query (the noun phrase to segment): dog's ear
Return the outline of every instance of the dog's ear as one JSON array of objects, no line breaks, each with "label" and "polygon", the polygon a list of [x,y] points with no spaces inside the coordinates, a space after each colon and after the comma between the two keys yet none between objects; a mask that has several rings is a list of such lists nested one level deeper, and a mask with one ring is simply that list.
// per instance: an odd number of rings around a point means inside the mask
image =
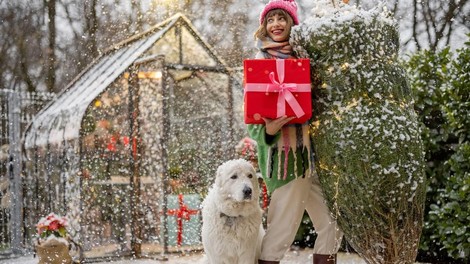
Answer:
[{"label": "dog's ear", "polygon": [[217,186],[221,186],[220,185],[222,170],[222,166],[219,166],[217,169],[215,179],[215,183]]}]

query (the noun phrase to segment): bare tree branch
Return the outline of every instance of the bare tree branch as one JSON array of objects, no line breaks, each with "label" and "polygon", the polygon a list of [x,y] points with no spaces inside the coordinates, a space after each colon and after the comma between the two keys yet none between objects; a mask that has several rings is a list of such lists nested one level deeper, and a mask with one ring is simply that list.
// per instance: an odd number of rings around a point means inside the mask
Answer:
[{"label": "bare tree branch", "polygon": [[[445,15],[440,28],[438,30],[436,27],[436,38],[434,47],[436,47],[438,42],[444,37],[444,32],[447,26],[449,28],[449,32],[451,32],[451,28],[454,21],[455,13],[460,7],[461,9],[466,2],[467,1],[459,1],[455,2],[455,0],[450,0],[448,6],[449,7]],[[447,39],[449,39],[451,35],[447,34]]]},{"label": "bare tree branch", "polygon": [[48,48],[46,51],[47,56],[46,61],[47,61],[46,66],[46,85],[47,89],[51,92],[55,91],[56,73],[56,56],[55,52],[56,46],[56,0],[44,0],[44,4],[46,7],[48,18],[48,23],[47,21],[48,29]]},{"label": "bare tree branch", "polygon": [[97,14],[97,0],[92,0],[83,2],[85,15],[85,26],[84,30],[88,38],[88,44],[87,49],[91,57],[98,57],[97,31],[98,33],[99,24]]},{"label": "bare tree branch", "polygon": [[66,16],[65,16],[70,25],[70,28],[72,28],[72,31],[75,39],[78,40],[80,39],[80,35],[78,31],[75,29],[74,24],[76,22],[72,17],[70,10],[71,9],[70,4],[63,1],[59,1],[59,2],[64,9],[65,13]]},{"label": "bare tree branch", "polygon": [[432,43],[433,42],[432,38],[431,33],[433,30],[431,30],[433,27],[433,23],[431,20],[431,15],[430,11],[429,2],[428,1],[424,3],[422,2],[421,1],[422,11],[422,15],[425,22],[426,31],[427,37],[427,41],[428,43]]},{"label": "bare tree branch", "polygon": [[418,0],[413,0],[413,37],[412,37],[414,40],[417,46],[418,50],[422,49],[421,48],[421,45],[420,45],[418,37],[417,30],[418,22],[417,24],[418,10]]}]

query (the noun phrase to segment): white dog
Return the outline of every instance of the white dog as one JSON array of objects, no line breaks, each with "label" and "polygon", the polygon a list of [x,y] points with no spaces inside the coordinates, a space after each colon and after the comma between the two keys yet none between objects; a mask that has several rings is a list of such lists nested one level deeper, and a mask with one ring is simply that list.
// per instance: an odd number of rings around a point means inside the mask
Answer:
[{"label": "white dog", "polygon": [[202,215],[203,219],[202,232],[202,240],[208,263],[213,264],[252,264],[256,263],[259,256],[261,243],[264,233],[262,226],[262,211],[259,204],[259,186],[255,170],[251,164],[247,161],[242,159],[230,160],[219,166],[217,170],[215,182],[204,201],[202,206]]}]

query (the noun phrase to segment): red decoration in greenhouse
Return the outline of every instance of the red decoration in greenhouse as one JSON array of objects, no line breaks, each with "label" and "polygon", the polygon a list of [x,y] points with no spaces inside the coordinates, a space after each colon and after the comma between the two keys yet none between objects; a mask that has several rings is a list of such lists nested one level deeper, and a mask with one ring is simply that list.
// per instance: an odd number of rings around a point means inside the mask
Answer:
[{"label": "red decoration in greenhouse", "polygon": [[118,140],[116,136],[111,136],[109,142],[106,147],[108,151],[115,152],[116,152],[117,148],[116,145]]},{"label": "red decoration in greenhouse", "polygon": [[130,141],[129,137],[127,136],[123,136],[122,139],[122,141],[125,146],[129,145]]},{"label": "red decoration in greenhouse", "polygon": [[136,159],[137,159],[137,139],[138,138],[134,137],[132,139],[132,148],[133,158]]},{"label": "red decoration in greenhouse", "polygon": [[183,198],[183,194],[179,194],[178,197],[179,204],[179,208],[177,209],[171,209],[167,211],[167,214],[171,216],[175,216],[177,220],[177,224],[178,228],[177,233],[177,245],[180,246],[182,245],[183,236],[183,220],[188,221],[191,219],[191,215],[197,215],[199,212],[199,210],[191,209],[188,208],[186,204],[184,204]]},{"label": "red decoration in greenhouse", "polygon": [[107,148],[108,151],[114,152],[118,149],[116,149],[116,144],[111,142],[112,143],[108,143]]}]

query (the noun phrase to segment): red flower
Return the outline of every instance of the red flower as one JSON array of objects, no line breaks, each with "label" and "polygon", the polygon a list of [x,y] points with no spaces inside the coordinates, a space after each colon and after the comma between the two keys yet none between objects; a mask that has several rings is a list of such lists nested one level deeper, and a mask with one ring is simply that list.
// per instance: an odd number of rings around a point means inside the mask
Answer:
[{"label": "red flower", "polygon": [[56,220],[52,221],[49,225],[49,230],[54,231],[59,229],[60,228],[60,224],[59,224],[58,220]]}]

